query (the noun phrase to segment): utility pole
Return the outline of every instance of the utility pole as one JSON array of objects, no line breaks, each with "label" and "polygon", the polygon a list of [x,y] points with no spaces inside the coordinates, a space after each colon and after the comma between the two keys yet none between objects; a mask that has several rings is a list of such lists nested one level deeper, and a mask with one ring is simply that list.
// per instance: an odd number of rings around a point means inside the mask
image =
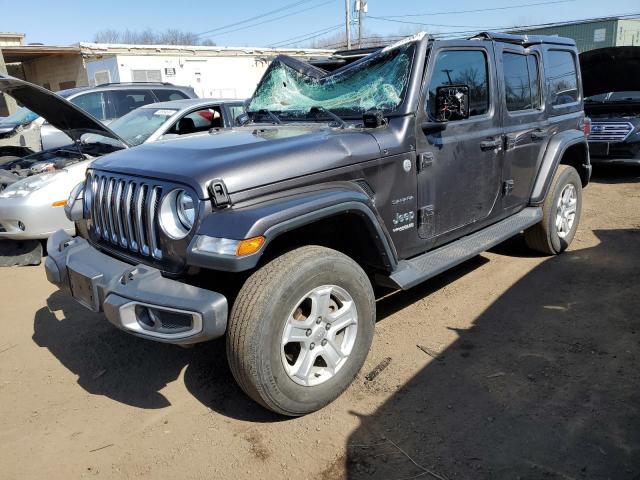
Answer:
[{"label": "utility pole", "polygon": [[349,51],[351,48],[351,34],[350,21],[351,23],[350,14],[350,0],[345,0],[345,15],[346,37],[346,47]]},{"label": "utility pole", "polygon": [[362,37],[364,20],[364,16],[368,11],[367,0],[355,0],[355,9],[358,14],[358,47],[362,49]]}]

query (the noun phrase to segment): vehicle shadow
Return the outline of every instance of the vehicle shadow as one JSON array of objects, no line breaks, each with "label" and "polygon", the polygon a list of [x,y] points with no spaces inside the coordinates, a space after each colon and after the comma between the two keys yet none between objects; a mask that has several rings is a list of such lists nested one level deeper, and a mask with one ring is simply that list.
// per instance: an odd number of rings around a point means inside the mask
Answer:
[{"label": "vehicle shadow", "polygon": [[100,314],[91,313],[62,292],[55,292],[47,299],[47,305],[35,314],[33,339],[38,346],[48,349],[65,367],[78,376],[78,385],[91,394],[103,395],[121,403],[145,409],[157,409],[170,406],[170,401],[160,392],[164,387],[178,378],[185,367],[184,382],[190,392],[206,406],[226,416],[257,422],[276,421],[281,418],[259,407],[244,395],[233,379],[226,361],[224,339],[188,348],[144,340],[116,329]]},{"label": "vehicle shadow", "polygon": [[[145,340],[115,329],[102,315],[90,312],[62,292],[56,291],[47,299],[47,305],[35,313],[33,339],[38,346],[48,349],[65,367],[78,376],[78,385],[91,394],[103,395],[121,403],[145,409],[156,409],[170,406],[170,401],[160,392],[167,384],[178,379],[184,369],[184,383],[191,394],[207,407],[228,417],[257,422],[270,422],[287,420],[258,406],[244,394],[234,380],[227,363],[224,338],[187,348]],[[423,297],[487,262],[484,257],[477,257],[443,274],[427,285],[420,286],[392,302],[385,302],[379,313],[379,321],[391,314],[393,309],[399,309]]]},{"label": "vehicle shadow", "polygon": [[[457,331],[459,338],[427,365],[370,416],[353,412],[362,422],[347,441],[344,455],[324,473],[324,479],[343,478],[345,469],[350,480],[365,478],[397,479],[420,478],[476,479],[601,478],[640,478],[640,290],[640,229],[594,231],[600,243],[595,247],[571,251],[542,263],[512,286],[473,322],[472,328]],[[385,388],[385,373],[367,386]],[[388,299],[391,303],[402,301],[402,294]],[[409,339],[406,348],[417,348]]]}]

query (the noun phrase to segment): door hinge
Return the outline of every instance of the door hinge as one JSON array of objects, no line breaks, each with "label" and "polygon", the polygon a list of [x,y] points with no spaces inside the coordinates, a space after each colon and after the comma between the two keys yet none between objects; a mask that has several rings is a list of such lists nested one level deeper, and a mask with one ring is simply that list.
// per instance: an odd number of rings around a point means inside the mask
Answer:
[{"label": "door hinge", "polygon": [[503,182],[503,196],[507,196],[511,194],[513,190],[514,186],[514,180],[510,179]]},{"label": "door hinge", "polygon": [[418,214],[419,229],[419,233],[420,237],[425,238],[429,238],[434,236],[435,232],[434,209],[434,205],[429,205],[420,208]]},{"label": "door hinge", "polygon": [[418,173],[420,173],[433,164],[434,158],[434,154],[431,152],[426,152],[418,155],[417,169]]}]

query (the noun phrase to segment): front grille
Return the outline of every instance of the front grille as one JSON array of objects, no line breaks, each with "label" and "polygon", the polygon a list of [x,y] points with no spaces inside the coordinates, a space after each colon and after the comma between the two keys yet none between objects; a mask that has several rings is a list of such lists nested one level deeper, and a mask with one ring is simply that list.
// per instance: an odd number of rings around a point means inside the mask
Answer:
[{"label": "front grille", "polygon": [[633,131],[633,125],[628,122],[600,122],[594,121],[591,125],[591,129],[588,140],[592,142],[620,142],[625,140],[627,136]]},{"label": "front grille", "polygon": [[159,203],[162,196],[162,187],[144,179],[131,179],[98,172],[90,172],[87,178],[87,183],[89,191],[85,193],[85,207],[90,213],[89,227],[94,236],[102,241],[143,256],[161,260],[163,256],[158,239],[158,213]]}]

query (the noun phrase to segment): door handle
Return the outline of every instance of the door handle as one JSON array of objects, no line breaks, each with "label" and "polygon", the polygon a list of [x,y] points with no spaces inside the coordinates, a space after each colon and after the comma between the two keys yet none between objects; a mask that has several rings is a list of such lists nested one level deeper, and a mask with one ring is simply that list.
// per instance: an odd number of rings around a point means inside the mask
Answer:
[{"label": "door handle", "polygon": [[547,137],[548,131],[539,129],[535,130],[531,133],[531,137],[533,141],[537,141],[545,139]]},{"label": "door handle", "polygon": [[483,150],[490,150],[499,149],[502,145],[502,140],[503,139],[500,138],[496,139],[491,139],[480,142],[480,148]]}]

